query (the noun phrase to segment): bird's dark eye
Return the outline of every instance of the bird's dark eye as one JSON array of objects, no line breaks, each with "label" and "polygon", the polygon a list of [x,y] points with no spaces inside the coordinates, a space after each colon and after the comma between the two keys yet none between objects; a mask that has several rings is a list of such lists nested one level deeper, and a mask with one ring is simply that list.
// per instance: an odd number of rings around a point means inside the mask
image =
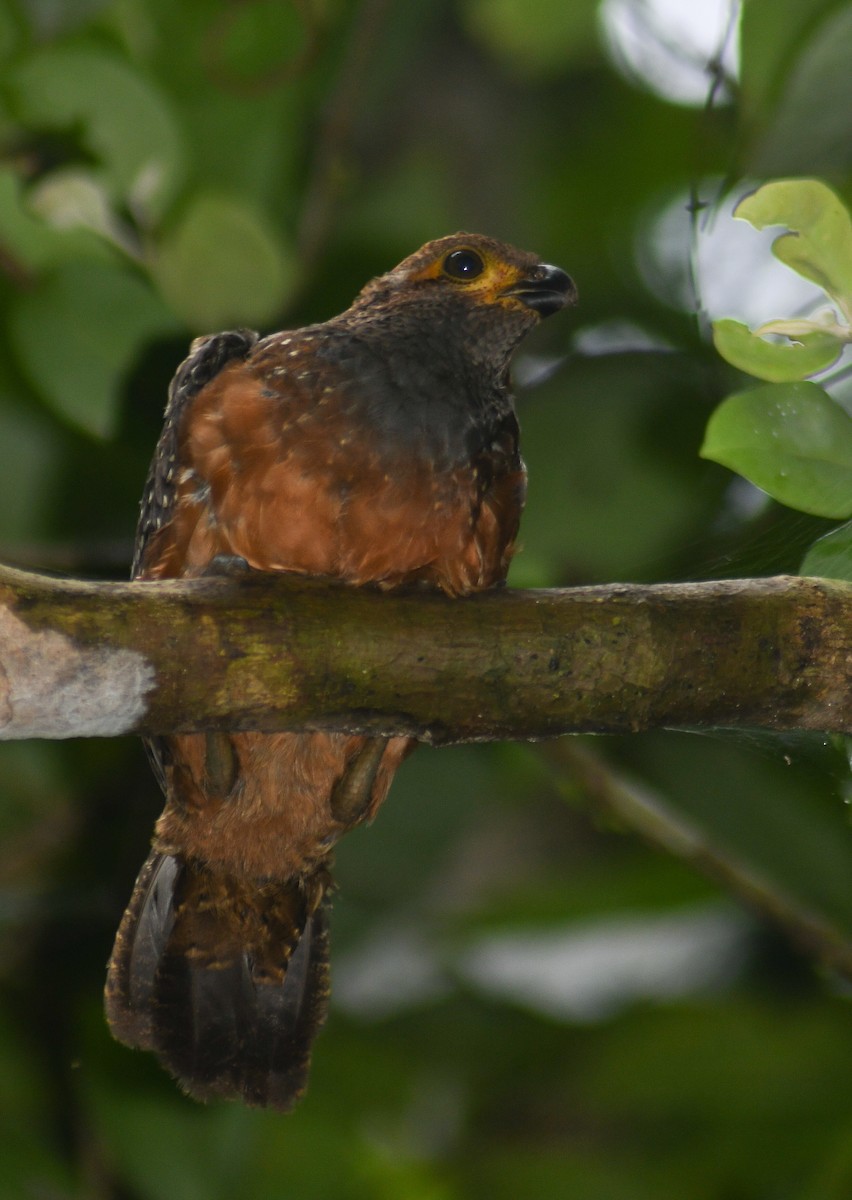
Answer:
[{"label": "bird's dark eye", "polygon": [[477,277],[484,271],[484,262],[476,252],[466,249],[459,249],[448,254],[443,263],[443,269],[446,274],[455,279],[466,281]]}]

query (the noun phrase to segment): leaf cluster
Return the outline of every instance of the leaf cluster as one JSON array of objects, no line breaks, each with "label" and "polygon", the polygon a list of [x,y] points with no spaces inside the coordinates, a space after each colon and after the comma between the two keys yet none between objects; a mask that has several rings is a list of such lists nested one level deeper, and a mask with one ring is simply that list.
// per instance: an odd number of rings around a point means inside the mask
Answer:
[{"label": "leaf cluster", "polygon": [[[845,519],[852,515],[852,419],[841,401],[817,383],[806,381],[836,365],[852,339],[852,219],[840,199],[828,186],[814,179],[769,182],[741,201],[733,214],[759,228],[781,225],[788,231],[774,239],[771,253],[804,278],[817,284],[831,305],[812,318],[771,320],[753,332],[740,322],[725,318],[714,323],[715,347],[733,366],[771,383],[729,396],[712,416],[701,454],[736,470],[784,504],[820,516]],[[852,524],[846,524],[821,538],[807,553],[802,569],[805,574],[852,579]]]}]

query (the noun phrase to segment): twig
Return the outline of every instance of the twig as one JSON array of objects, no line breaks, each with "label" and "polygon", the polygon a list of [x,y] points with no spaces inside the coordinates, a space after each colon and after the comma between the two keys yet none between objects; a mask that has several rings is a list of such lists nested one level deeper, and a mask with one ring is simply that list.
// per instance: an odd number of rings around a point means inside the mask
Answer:
[{"label": "twig", "polygon": [[802,950],[852,981],[852,942],[838,929],[800,904],[729,853],[707,841],[702,832],[679,814],[674,812],[647,789],[621,776],[595,754],[575,741],[565,739],[542,748],[541,755],[563,782],[568,781],[594,810],[638,833],[647,842],[679,858],[732,893],[785,931]]}]

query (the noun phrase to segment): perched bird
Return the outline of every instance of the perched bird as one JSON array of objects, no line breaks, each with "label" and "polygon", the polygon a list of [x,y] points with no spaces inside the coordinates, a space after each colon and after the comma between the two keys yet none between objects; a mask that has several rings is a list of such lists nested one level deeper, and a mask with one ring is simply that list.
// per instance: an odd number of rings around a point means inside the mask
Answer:
[{"label": "perched bird", "polygon": [[[512,352],[538,321],[575,300],[569,275],[525,252],[483,236],[459,233],[429,243],[365,287],[346,311],[326,322],[265,337],[241,329],[196,340],[171,385],[165,421],[144,492],[132,573],[138,581],[200,576],[229,562],[264,571],[295,572],[388,589],[417,582],[459,597],[503,582],[513,551],[526,488],[508,371]],[[348,829],[375,816],[411,740],[326,733],[213,733],[158,737],[147,747],[167,800],[145,865],[116,937],[106,985],[106,1010],[114,1035],[131,1046],[152,1050],[191,1095],[204,1100],[223,1097],[289,1110],[304,1090],[313,1040],[323,1021],[329,994],[326,913],[332,847]]]}]

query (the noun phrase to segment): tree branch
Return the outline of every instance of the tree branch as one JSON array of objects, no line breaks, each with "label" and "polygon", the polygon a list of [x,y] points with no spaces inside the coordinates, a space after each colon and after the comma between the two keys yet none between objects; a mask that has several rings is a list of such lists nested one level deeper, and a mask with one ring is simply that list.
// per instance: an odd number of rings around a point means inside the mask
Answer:
[{"label": "tree branch", "polygon": [[0,738],[67,737],[197,730],[315,728],[406,734],[431,742],[535,738],[580,731],[621,732],[672,726],[725,726],[852,731],[852,584],[795,577],[658,586],[617,585],[556,591],[499,591],[460,601],[423,591],[388,594],[310,579],[249,573],[246,577],[131,584],[63,581],[0,566]]},{"label": "tree branch", "polygon": [[714,844],[708,833],[682,815],[644,786],[627,778],[574,739],[551,743],[541,752],[562,786],[573,786],[591,811],[641,836],[647,843],[669,853],[730,892],[786,933],[800,950],[852,981],[852,939],[829,918],[805,905],[800,900],[733,853]]}]

